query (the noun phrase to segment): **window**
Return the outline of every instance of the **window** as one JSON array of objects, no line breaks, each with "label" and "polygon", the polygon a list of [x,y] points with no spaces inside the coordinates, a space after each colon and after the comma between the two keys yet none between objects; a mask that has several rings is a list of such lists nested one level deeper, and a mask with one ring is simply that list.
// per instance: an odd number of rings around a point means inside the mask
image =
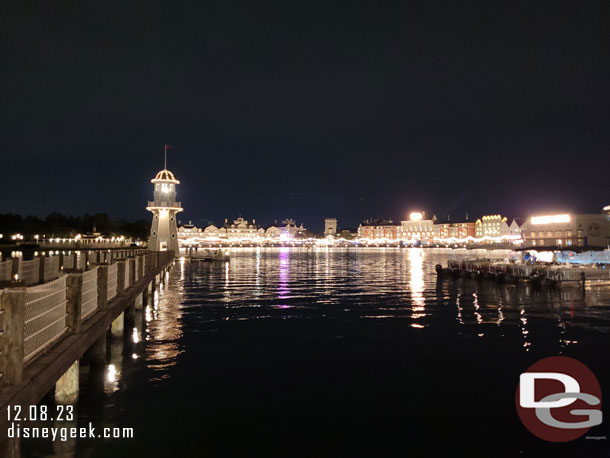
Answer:
[{"label": "window", "polygon": [[557,238],[556,243],[558,246],[562,245],[562,239],[558,239]]},{"label": "window", "polygon": [[553,232],[551,231],[547,231],[547,237],[553,237]]},{"label": "window", "polygon": [[566,237],[572,237],[573,234],[572,231],[566,231]]},{"label": "window", "polygon": [[572,246],[572,240],[567,240],[566,243],[567,246]]},{"label": "window", "polygon": [[556,237],[561,237],[563,235],[562,231],[556,231]]},{"label": "window", "polygon": [[542,238],[539,243],[540,246],[543,246],[544,245],[544,241]]}]

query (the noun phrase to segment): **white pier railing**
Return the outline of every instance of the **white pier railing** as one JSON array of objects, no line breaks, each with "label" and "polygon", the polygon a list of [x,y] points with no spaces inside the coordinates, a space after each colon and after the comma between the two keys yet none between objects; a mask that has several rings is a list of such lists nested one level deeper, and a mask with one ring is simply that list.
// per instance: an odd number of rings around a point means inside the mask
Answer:
[{"label": "white pier railing", "polygon": [[98,267],[83,273],[82,292],[82,301],[81,316],[83,320],[87,318],[97,310],[97,285]]},{"label": "white pier railing", "polygon": [[[142,250],[125,250],[104,258],[115,262],[111,264],[104,264],[88,269],[75,269],[76,259],[84,267],[91,267],[91,253],[77,253],[38,255],[32,260],[13,258],[0,262],[0,280],[7,282],[0,287],[0,347],[16,352],[18,358],[0,356],[0,378],[9,385],[20,383],[20,376],[24,367],[58,342],[64,336],[78,331],[83,321],[90,323],[95,319],[97,310],[105,310],[108,304],[98,293],[107,292],[107,300],[116,299],[121,286],[121,293],[134,287],[133,279],[137,276],[138,280],[150,273],[152,265],[158,268],[167,266],[174,257],[173,252],[146,252]],[[5,327],[3,321],[7,316],[16,323],[24,323],[17,326]],[[75,296],[76,291],[78,287],[81,297]],[[125,278],[119,278],[119,272],[123,275],[123,265]],[[14,272],[18,272],[17,278],[11,278]],[[119,258],[128,260],[118,264]],[[60,263],[64,268],[62,273],[59,269]]]},{"label": "white pier railing", "polygon": [[115,298],[117,294],[118,290],[118,265],[119,264],[115,263],[108,266],[107,273],[107,300],[109,301]]},{"label": "white pier railing", "polygon": [[130,262],[126,262],[125,267],[125,277],[124,282],[125,288],[129,288],[127,287],[131,286],[130,279],[131,277],[130,272],[131,268],[131,264]]},{"label": "white pier railing", "polygon": [[28,286],[33,285],[39,283],[40,265],[40,258],[34,258],[34,259],[27,261],[20,260],[18,270],[18,279],[24,281]]},{"label": "white pier railing", "polygon": [[13,263],[12,259],[10,259],[0,262],[0,281],[7,281],[11,280],[12,267]]},{"label": "white pier railing", "polygon": [[45,257],[44,262],[44,281],[46,282],[54,280],[58,278],[59,274],[59,256],[48,256],[50,257]]},{"label": "white pier railing", "polygon": [[62,276],[51,282],[36,286],[26,288],[24,335],[24,361],[28,361],[37,354],[45,349],[62,336],[66,330],[66,277]]}]

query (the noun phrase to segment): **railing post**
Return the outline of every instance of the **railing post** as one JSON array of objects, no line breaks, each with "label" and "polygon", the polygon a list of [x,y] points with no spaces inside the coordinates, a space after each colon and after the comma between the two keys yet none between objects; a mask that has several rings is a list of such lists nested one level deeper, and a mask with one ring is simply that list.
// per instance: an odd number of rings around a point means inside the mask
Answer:
[{"label": "railing post", "polygon": [[2,326],[2,334],[0,337],[0,369],[2,376],[1,380],[3,384],[10,385],[14,385],[20,383],[23,378],[24,352],[24,332],[25,310],[26,291],[25,287],[13,288],[0,292],[0,303]]},{"label": "railing post", "polygon": [[124,294],[125,288],[125,274],[126,262],[123,260],[119,261],[117,261],[117,296],[120,296]]},{"label": "railing post", "polygon": [[137,276],[138,280],[142,279],[144,274],[144,259],[143,255],[138,255],[137,259],[138,259],[137,265],[138,267],[138,274]]},{"label": "railing post", "polygon": [[11,280],[15,280],[19,270],[19,263],[21,262],[20,258],[12,258],[11,278]]},{"label": "railing post", "polygon": [[66,324],[71,333],[76,333],[80,330],[82,311],[82,292],[83,278],[82,274],[76,273],[74,274],[68,274],[66,281],[67,289],[66,295],[67,299]]},{"label": "railing post", "polygon": [[134,285],[136,281],[136,258],[132,257],[127,260],[130,264],[130,270],[129,268],[130,278],[130,286]]},{"label": "railing post", "polygon": [[97,305],[99,310],[106,310],[108,303],[108,265],[99,265],[97,272]]}]

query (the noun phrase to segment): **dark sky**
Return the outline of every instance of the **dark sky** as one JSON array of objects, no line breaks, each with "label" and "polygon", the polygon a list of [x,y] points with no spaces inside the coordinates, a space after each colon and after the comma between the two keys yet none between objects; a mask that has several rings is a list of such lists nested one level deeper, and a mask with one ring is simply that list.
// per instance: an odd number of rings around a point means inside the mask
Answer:
[{"label": "dark sky", "polygon": [[610,2],[604,1],[344,1],[113,1],[20,1],[4,2],[0,16],[0,151],[1,157],[0,212],[45,215],[54,210],[74,214],[101,212],[132,220],[149,217],[144,208],[153,190],[149,181],[163,165],[163,144],[172,144],[168,166],[182,182],[178,195],[185,209],[181,219],[202,222],[240,215],[263,223],[290,216],[317,230],[326,216],[337,216],[341,226],[356,225],[362,218],[381,216],[403,219],[409,210],[419,208],[451,219],[490,213],[518,216],[540,211],[569,210],[596,212],[609,203],[610,83]]}]

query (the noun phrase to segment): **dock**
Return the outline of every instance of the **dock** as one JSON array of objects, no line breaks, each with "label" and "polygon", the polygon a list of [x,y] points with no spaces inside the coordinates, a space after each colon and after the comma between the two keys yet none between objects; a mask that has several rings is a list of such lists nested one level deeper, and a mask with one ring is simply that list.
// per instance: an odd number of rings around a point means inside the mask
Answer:
[{"label": "dock", "polygon": [[[174,263],[174,251],[154,252],[140,249],[124,250],[82,251],[41,256],[28,260],[13,258],[0,262],[0,320],[1,324],[0,343],[0,409],[5,413],[8,406],[22,405],[24,409],[39,402],[52,391],[58,404],[71,404],[77,399],[79,382],[79,361],[86,353],[92,364],[105,364],[107,339],[123,338],[125,323],[134,322],[137,309],[141,309],[149,294],[155,290],[155,286],[166,281],[166,273]],[[0,417],[0,456],[18,456],[19,440],[6,440],[9,425],[6,414]]]},{"label": "dock", "polygon": [[596,266],[568,265],[555,265],[496,262],[484,260],[473,260],[469,261],[448,261],[447,268],[437,264],[436,269],[439,280],[463,278],[494,281],[498,283],[530,283],[534,285],[557,286],[574,286],[581,287],[599,285],[610,285],[610,268],[605,265]]}]

